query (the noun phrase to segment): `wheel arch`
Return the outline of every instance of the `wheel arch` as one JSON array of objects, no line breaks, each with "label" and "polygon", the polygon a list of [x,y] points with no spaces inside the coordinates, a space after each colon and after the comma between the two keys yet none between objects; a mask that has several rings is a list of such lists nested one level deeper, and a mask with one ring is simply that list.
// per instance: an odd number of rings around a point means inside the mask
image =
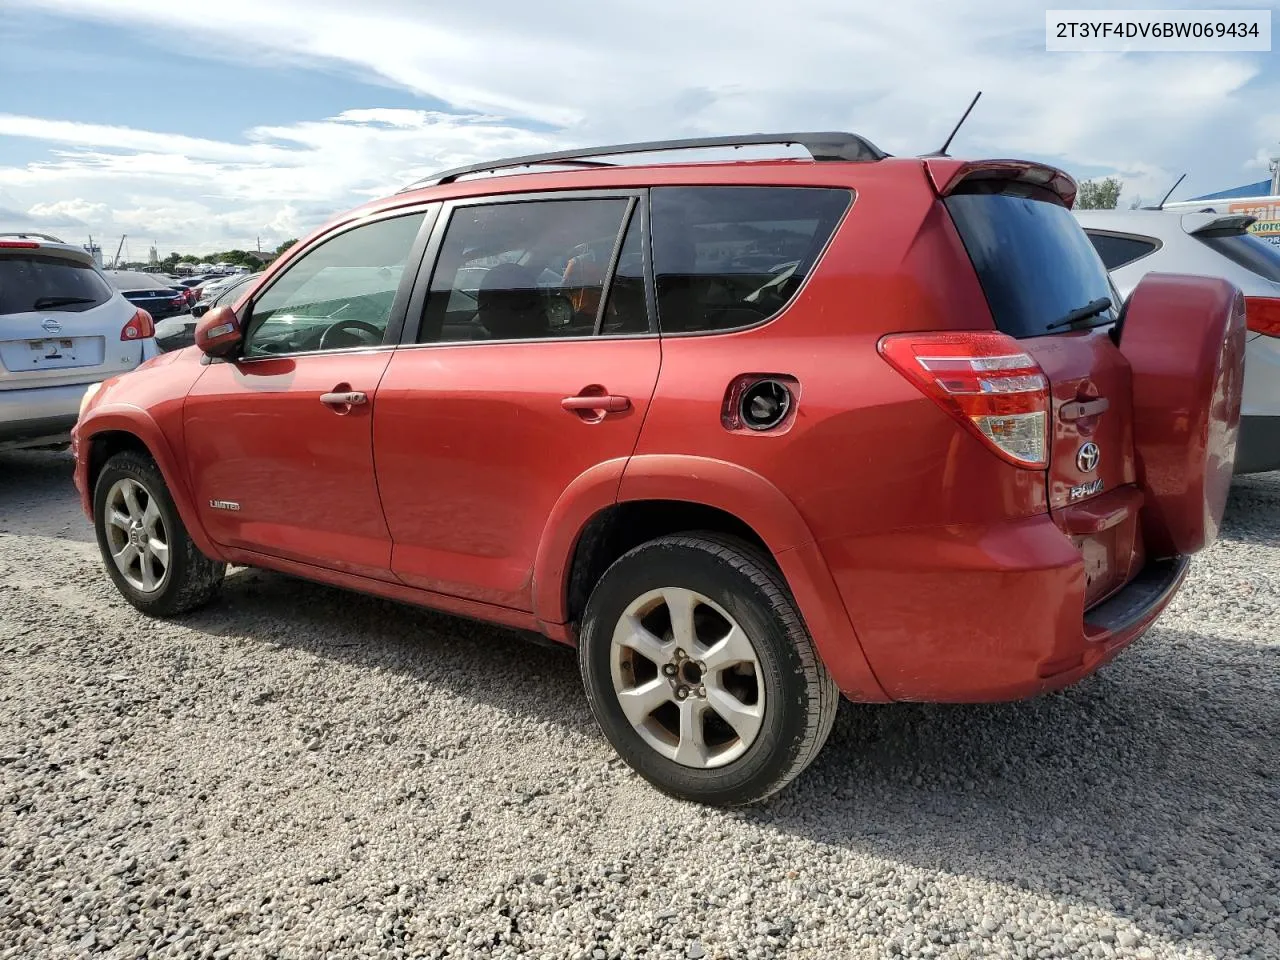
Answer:
[{"label": "wheel arch", "polygon": [[740,465],[708,458],[676,455],[643,455],[600,463],[575,480],[556,503],[546,525],[535,564],[533,580],[533,611],[550,636],[573,642],[576,622],[599,575],[619,555],[639,543],[665,534],[703,529],[732,534],[760,546],[778,564],[822,657],[844,693],[859,700],[880,702],[887,699],[871,672],[831,574],[805,521],[790,500],[766,478]]},{"label": "wheel arch", "polygon": [[97,479],[105,463],[114,455],[125,450],[133,450],[146,455],[156,463],[184,526],[202,553],[214,559],[223,559],[221,553],[208,537],[201,522],[187,482],[185,471],[181,469],[163,432],[149,414],[139,408],[122,406],[95,409],[91,418],[77,427],[77,442],[83,448],[80,456],[83,464],[84,494],[92,517],[92,500]]}]

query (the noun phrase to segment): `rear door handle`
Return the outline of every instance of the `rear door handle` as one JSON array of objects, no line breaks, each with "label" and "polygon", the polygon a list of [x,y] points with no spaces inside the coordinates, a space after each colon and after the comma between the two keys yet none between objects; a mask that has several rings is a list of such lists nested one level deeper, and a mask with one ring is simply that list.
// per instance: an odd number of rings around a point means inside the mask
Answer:
[{"label": "rear door handle", "polygon": [[1109,401],[1105,398],[1098,398],[1087,401],[1072,401],[1064,404],[1060,407],[1059,418],[1064,421],[1072,421],[1098,415],[1109,409]]},{"label": "rear door handle", "polygon": [[578,395],[564,398],[561,402],[562,408],[572,411],[597,411],[602,410],[609,413],[623,412],[629,409],[631,405],[630,399],[625,396],[609,395]]},{"label": "rear door handle", "polygon": [[354,391],[346,392],[328,392],[320,395],[320,402],[327,405],[359,405],[367,403],[367,396],[364,392]]}]

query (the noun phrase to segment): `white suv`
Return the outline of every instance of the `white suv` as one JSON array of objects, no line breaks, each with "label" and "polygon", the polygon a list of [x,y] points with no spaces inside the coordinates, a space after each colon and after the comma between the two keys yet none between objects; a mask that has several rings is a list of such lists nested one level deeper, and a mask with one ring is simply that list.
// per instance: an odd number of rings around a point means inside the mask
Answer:
[{"label": "white suv", "polygon": [[1235,465],[1236,474],[1254,473],[1280,469],[1280,248],[1248,232],[1253,217],[1231,214],[1161,210],[1086,210],[1075,213],[1124,298],[1148,272],[1188,274],[1225,278],[1238,287],[1245,296],[1248,329],[1241,423]]},{"label": "white suv", "polygon": [[66,442],[88,386],[132,369],[157,354],[152,317],[129,301],[106,280],[87,250],[43,234],[0,234],[0,449]]}]

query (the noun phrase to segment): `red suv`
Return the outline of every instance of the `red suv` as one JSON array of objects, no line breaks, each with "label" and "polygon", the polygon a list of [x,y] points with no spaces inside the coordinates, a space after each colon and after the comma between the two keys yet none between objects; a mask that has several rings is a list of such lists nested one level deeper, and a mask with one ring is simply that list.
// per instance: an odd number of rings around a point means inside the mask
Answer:
[{"label": "red suv", "polygon": [[[630,765],[665,792],[724,805],[757,800],[783,787],[816,756],[831,728],[839,694],[858,702],[1011,700],[1066,686],[1093,671],[1150,626],[1183,580],[1188,556],[1213,541],[1223,511],[1239,419],[1245,310],[1237,290],[1224,280],[1150,275],[1123,305],[1070,209],[1076,186],[1066,174],[1038,163],[889,157],[854,134],[787,134],[639,144],[519,158],[450,171],[341,217],[292,248],[237,302],[201,317],[195,347],[163,355],[87,397],[75,434],[76,480],[114,584],[142,612],[173,616],[210,600],[228,563],[261,567],[539,633],[577,647],[587,697],[605,735]],[[800,144],[812,159],[611,164],[603,157],[764,144]]]}]

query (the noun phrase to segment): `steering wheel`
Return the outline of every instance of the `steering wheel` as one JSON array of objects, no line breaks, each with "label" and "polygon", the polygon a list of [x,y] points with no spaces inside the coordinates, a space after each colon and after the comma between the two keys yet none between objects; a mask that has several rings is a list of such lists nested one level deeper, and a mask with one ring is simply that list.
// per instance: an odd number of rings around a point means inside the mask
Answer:
[{"label": "steering wheel", "polygon": [[[370,323],[355,319],[342,319],[326,327],[319,340],[318,349],[326,349],[330,335],[338,331],[354,332],[358,341],[363,345],[375,346],[380,344],[385,334],[382,330]],[[367,338],[359,334],[369,334]]]}]

